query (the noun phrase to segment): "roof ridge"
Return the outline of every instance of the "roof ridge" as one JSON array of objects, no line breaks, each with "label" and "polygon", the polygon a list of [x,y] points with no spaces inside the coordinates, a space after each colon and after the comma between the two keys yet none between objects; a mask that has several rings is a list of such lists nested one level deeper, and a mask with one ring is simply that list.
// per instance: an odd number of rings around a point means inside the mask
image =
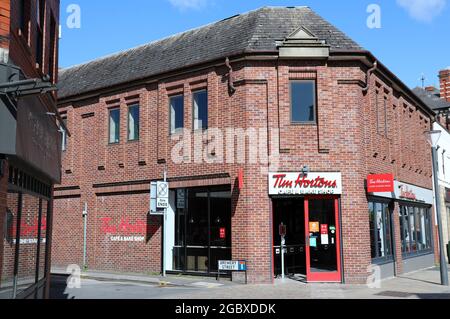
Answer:
[{"label": "roof ridge", "polygon": [[233,16],[181,32],[128,49],[114,53],[59,70],[59,97],[64,98],[124,83],[207,62],[249,52],[275,52],[277,48],[277,41],[285,38],[287,34],[302,26],[307,28],[321,39],[328,41],[333,49],[360,49],[359,45],[329,22],[324,19],[310,8],[305,6],[297,7],[265,6],[244,13],[237,16]]},{"label": "roof ridge", "polygon": [[[206,24],[183,31],[158,39],[127,49],[109,54],[84,62],[77,64],[64,68],[62,68],[59,72],[63,73],[69,70],[75,69],[91,64],[113,58],[114,57],[118,57],[139,49],[145,48],[163,41],[167,41],[176,37],[180,37],[190,32],[196,31],[205,28],[209,26],[215,25],[230,19],[238,17],[243,17],[270,7],[260,7],[260,8],[252,10],[246,12],[241,14],[237,14],[220,20],[211,22]],[[276,8],[282,8],[281,6]]]}]

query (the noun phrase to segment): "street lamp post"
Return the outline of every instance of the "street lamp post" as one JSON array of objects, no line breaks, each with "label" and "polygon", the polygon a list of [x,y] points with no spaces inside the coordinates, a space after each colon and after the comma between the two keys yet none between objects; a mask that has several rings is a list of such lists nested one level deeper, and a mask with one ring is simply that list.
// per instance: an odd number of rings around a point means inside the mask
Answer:
[{"label": "street lamp post", "polygon": [[436,212],[438,228],[439,244],[440,262],[440,266],[441,284],[447,286],[449,285],[448,274],[448,270],[446,261],[445,256],[443,238],[443,233],[441,216],[440,205],[439,187],[438,156],[437,149],[439,140],[441,136],[441,131],[427,131],[425,133],[427,140],[430,144],[432,148],[432,157],[434,184],[434,188],[436,204],[435,208]]}]

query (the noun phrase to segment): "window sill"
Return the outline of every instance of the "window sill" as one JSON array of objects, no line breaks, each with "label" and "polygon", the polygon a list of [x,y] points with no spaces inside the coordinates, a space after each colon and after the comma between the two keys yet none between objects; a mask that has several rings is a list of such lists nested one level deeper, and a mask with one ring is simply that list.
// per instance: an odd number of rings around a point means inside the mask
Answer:
[{"label": "window sill", "polygon": [[178,129],[174,131],[169,133],[169,137],[178,136],[182,136],[184,133],[184,129]]},{"label": "window sill", "polygon": [[291,122],[290,125],[293,126],[316,126],[318,125],[317,122]]},{"label": "window sill", "polygon": [[109,144],[108,142],[108,146],[116,146],[120,145],[120,142],[113,142],[115,143],[110,142]]}]

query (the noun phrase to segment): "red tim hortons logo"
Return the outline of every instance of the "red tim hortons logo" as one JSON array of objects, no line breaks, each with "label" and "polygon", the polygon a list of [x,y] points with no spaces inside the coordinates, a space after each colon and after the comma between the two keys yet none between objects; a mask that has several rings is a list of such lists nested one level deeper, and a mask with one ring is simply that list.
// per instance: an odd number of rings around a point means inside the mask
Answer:
[{"label": "red tim hortons logo", "polygon": [[370,193],[380,193],[387,192],[391,193],[394,192],[394,176],[391,174],[377,174],[375,175],[369,175],[367,179],[367,192]]},{"label": "red tim hortons logo", "polygon": [[340,173],[310,173],[306,174],[298,173],[280,173],[278,174],[271,174],[270,181],[269,190],[272,195],[280,194],[341,194],[341,178]]}]

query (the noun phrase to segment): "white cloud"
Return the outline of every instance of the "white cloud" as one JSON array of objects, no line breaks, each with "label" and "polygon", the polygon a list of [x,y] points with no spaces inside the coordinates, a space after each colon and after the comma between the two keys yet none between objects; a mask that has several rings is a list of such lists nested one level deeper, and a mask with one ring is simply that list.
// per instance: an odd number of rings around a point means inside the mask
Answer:
[{"label": "white cloud", "polygon": [[170,3],[175,7],[181,10],[192,9],[200,9],[206,6],[207,2],[207,0],[169,0]]},{"label": "white cloud", "polygon": [[422,22],[430,22],[441,13],[444,9],[446,5],[446,0],[397,0],[397,4],[402,7],[408,11],[411,17]]}]

